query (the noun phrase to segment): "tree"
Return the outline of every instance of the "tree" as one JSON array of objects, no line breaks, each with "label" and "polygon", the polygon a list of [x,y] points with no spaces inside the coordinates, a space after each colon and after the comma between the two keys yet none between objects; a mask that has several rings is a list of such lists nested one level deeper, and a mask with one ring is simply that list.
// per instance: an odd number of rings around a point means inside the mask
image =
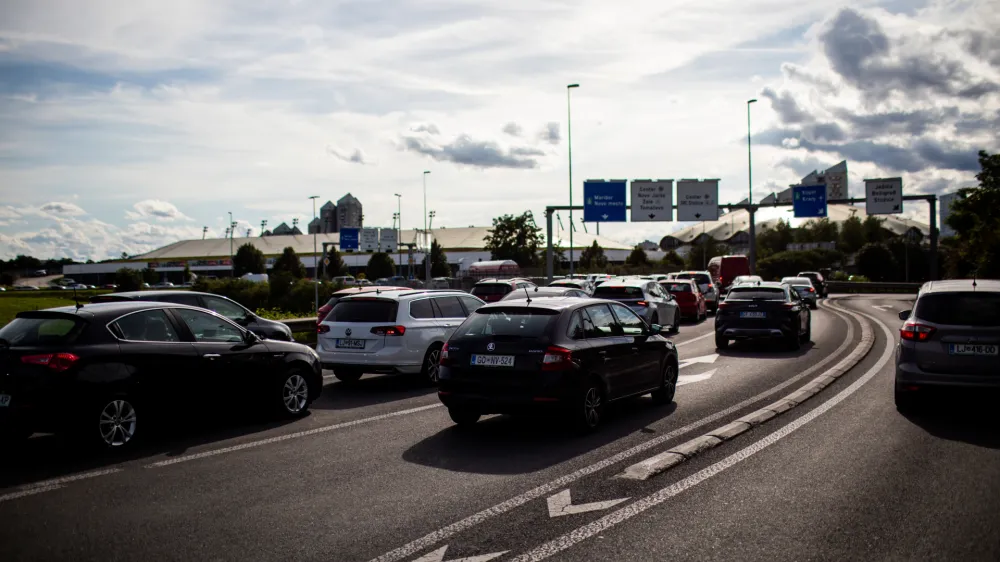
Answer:
[{"label": "tree", "polygon": [[245,243],[239,247],[233,259],[233,276],[240,277],[245,274],[260,274],[266,272],[266,261],[263,253],[250,243]]},{"label": "tree", "polygon": [[588,270],[599,270],[607,267],[608,261],[604,254],[604,250],[595,239],[591,246],[584,249],[579,256],[579,264],[580,268]]},{"label": "tree", "polygon": [[794,241],[794,233],[788,221],[780,220],[773,229],[763,229],[757,233],[757,255],[760,260],[774,254],[788,250],[786,246]]},{"label": "tree", "polygon": [[856,263],[859,273],[872,281],[886,281],[891,279],[894,275],[897,268],[892,252],[883,244],[870,243],[862,247],[858,253]]},{"label": "tree", "polygon": [[390,255],[384,252],[377,252],[372,254],[368,262],[366,270],[366,276],[370,279],[388,278],[395,275],[395,265]]},{"label": "tree", "polygon": [[706,235],[702,235],[691,244],[691,249],[687,255],[686,264],[686,269],[697,270],[705,270],[708,261],[713,257],[729,254],[729,250],[727,246],[710,236]]},{"label": "tree", "polygon": [[641,267],[650,265],[647,254],[642,248],[641,246],[637,245],[633,249],[629,256],[626,259],[626,265],[633,267]]},{"label": "tree", "polygon": [[275,261],[272,267],[272,273],[282,272],[287,273],[292,277],[296,279],[304,278],[306,274],[306,269],[297,255],[293,248],[289,246],[284,249],[282,254]]},{"label": "tree", "polygon": [[667,273],[680,271],[684,269],[685,263],[683,258],[674,250],[671,250],[662,257],[661,264]]},{"label": "tree", "polygon": [[183,273],[183,282],[187,283],[191,281],[193,274],[189,265],[186,262]]},{"label": "tree", "polygon": [[115,274],[115,283],[120,291],[136,291],[141,289],[144,281],[143,272],[144,271],[130,268],[124,267],[117,270]]},{"label": "tree", "polygon": [[17,277],[12,273],[8,272],[0,273],[0,285],[4,285],[9,286],[14,285],[17,279]]},{"label": "tree", "polygon": [[337,249],[331,246],[327,253],[326,258],[330,263],[324,267],[327,277],[331,278],[345,275],[348,269]]},{"label": "tree", "polygon": [[[451,268],[447,261],[447,257],[437,240],[433,240],[431,246],[430,252],[431,264],[431,277],[451,277]],[[421,262],[421,271],[426,271],[426,254],[424,258]]]},{"label": "tree", "polygon": [[862,221],[854,214],[842,223],[838,248],[845,253],[852,254],[858,251],[866,242],[866,235],[864,226]]},{"label": "tree", "polygon": [[865,235],[865,239],[868,244],[878,244],[884,242],[887,237],[882,225],[886,220],[873,215],[868,215],[862,224]]},{"label": "tree", "polygon": [[500,260],[514,260],[520,267],[538,266],[539,249],[544,244],[540,234],[541,230],[536,224],[530,210],[518,216],[506,215],[493,219],[493,227],[484,239],[486,249],[490,251],[493,259]]},{"label": "tree", "polygon": [[952,203],[946,224],[956,231],[955,251],[957,255],[955,261],[971,264],[979,278],[1000,278],[1000,211],[1000,154],[991,155],[984,151],[979,151],[979,160],[981,170],[976,176],[981,185],[977,187],[963,188],[958,191],[958,196]]},{"label": "tree", "polygon": [[796,241],[805,243],[816,242],[837,242],[839,238],[839,229],[837,224],[824,217],[820,219],[812,220],[803,227],[796,231]]}]

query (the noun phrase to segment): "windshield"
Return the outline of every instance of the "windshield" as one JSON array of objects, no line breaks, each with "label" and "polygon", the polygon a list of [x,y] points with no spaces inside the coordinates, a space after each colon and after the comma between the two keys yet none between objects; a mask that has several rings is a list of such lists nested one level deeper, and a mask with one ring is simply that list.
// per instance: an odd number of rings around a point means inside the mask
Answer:
[{"label": "windshield", "polygon": [[646,298],[641,287],[627,286],[613,286],[603,285],[595,289],[594,296],[598,298],[615,299],[639,299]]},{"label": "windshield", "polygon": [[495,295],[504,295],[512,291],[512,286],[508,284],[492,283],[487,284],[478,284],[474,286],[470,292],[471,294],[476,296]]},{"label": "windshield", "polygon": [[920,319],[937,324],[975,326],[980,327],[1000,327],[1000,293],[988,293],[963,292],[959,293],[950,293],[928,294],[918,299],[915,316]]},{"label": "windshield", "polygon": [[494,309],[487,310],[481,309],[467,319],[458,332],[459,335],[468,337],[489,336],[512,336],[526,338],[536,338],[545,334],[558,316],[558,311],[546,309]]},{"label": "windshield", "polygon": [[331,322],[377,323],[388,322],[395,322],[398,308],[398,303],[392,300],[380,299],[342,299],[335,304],[325,320]]},{"label": "windshield", "polygon": [[59,317],[37,318],[16,318],[0,329],[0,339],[5,340],[10,346],[28,346],[55,345],[71,343],[79,334],[86,323],[79,318]]},{"label": "windshield", "polygon": [[753,287],[747,288],[736,287],[731,290],[725,300],[768,300],[785,301],[785,292],[780,288]]},{"label": "windshield", "polygon": [[811,286],[811,282],[808,278],[800,277],[796,277],[794,278],[786,278],[782,279],[782,283],[785,283],[791,285],[800,285]]},{"label": "windshield", "polygon": [[668,291],[672,293],[686,293],[693,292],[693,286],[689,283],[661,283],[661,287]]},{"label": "windshield", "polygon": [[696,281],[699,285],[706,285],[712,283],[709,275],[701,273],[681,273],[676,275],[676,279],[692,279]]}]

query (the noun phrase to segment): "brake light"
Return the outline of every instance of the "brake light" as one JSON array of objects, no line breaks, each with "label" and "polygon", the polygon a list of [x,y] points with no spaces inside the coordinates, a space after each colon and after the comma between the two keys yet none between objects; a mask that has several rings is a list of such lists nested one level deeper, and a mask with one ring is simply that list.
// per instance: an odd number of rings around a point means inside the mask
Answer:
[{"label": "brake light", "polygon": [[729,308],[730,305],[728,303],[724,302],[719,302],[721,303],[718,303],[717,307],[719,310],[723,310],[727,308]]},{"label": "brake light", "polygon": [[318,324],[317,327],[317,333],[320,334],[324,334],[329,332],[331,328],[327,325],[322,324]]},{"label": "brake light", "polygon": [[443,346],[440,352],[439,357],[439,365],[443,366],[447,366],[449,363],[449,347],[447,341]]},{"label": "brake light", "polygon": [[371,328],[370,332],[373,334],[383,336],[403,336],[406,330],[405,326],[398,325],[396,326],[380,326]]},{"label": "brake light", "polygon": [[556,346],[549,346],[546,350],[542,362],[542,371],[559,371],[569,369],[573,367],[572,356],[572,351],[568,349]]},{"label": "brake light", "polygon": [[809,287],[808,290],[810,293],[814,293],[815,291],[816,290],[812,287]]},{"label": "brake light", "polygon": [[648,306],[648,302],[646,301],[639,301],[635,303],[636,305],[645,307]]},{"label": "brake light", "polygon": [[21,362],[25,364],[46,366],[51,370],[59,372],[65,371],[72,367],[75,362],[79,360],[79,357],[71,353],[56,353],[52,354],[27,355],[21,357]]},{"label": "brake light", "polygon": [[905,340],[922,342],[928,340],[936,330],[932,327],[914,322],[906,322],[900,330],[900,337]]}]

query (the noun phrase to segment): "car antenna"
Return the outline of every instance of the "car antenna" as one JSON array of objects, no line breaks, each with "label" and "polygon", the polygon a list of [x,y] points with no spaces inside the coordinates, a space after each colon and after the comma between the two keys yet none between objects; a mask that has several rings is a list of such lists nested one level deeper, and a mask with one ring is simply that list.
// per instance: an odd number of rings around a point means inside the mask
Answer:
[{"label": "car antenna", "polygon": [[530,306],[531,300],[530,295],[526,286],[525,285],[524,290],[526,294],[527,304],[529,304]]},{"label": "car antenna", "polygon": [[74,287],[74,297],[76,310],[80,310],[83,306],[79,301],[79,299],[77,293],[77,289],[78,288]]},{"label": "car antenna", "polygon": [[976,269],[973,273],[973,281],[972,285],[974,292],[976,289],[977,285],[977,281],[978,269]]}]

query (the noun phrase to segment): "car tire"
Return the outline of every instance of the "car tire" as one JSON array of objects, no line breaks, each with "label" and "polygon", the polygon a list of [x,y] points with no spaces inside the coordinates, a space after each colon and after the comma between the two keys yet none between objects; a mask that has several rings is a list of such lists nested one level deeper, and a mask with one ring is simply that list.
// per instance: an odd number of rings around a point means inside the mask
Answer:
[{"label": "car tire", "polygon": [[796,329],[793,333],[789,334],[786,338],[786,344],[789,350],[795,352],[799,351],[801,349],[802,341],[801,336]]},{"label": "car tire", "polygon": [[650,323],[650,325],[659,324],[659,319],[658,314],[654,314]]},{"label": "car tire", "polygon": [[897,411],[903,414],[910,414],[919,412],[921,405],[920,396],[916,395],[912,392],[901,391],[897,388],[894,392],[894,401]]},{"label": "car tire", "polygon": [[353,383],[358,381],[362,377],[363,373],[362,369],[342,368],[334,368],[334,374],[337,379],[345,383]]},{"label": "car tire", "polygon": [[671,358],[668,357],[661,371],[662,375],[659,388],[651,392],[651,397],[654,403],[658,405],[665,405],[672,402],[675,394],[678,377],[678,371],[676,362]]},{"label": "car tire", "polygon": [[602,385],[597,377],[591,377],[582,387],[570,407],[570,420],[576,430],[581,433],[591,433],[597,430],[603,420],[605,397]]},{"label": "car tire", "polygon": [[675,311],[673,320],[670,331],[670,334],[678,334],[680,330],[680,314],[679,310]]},{"label": "car tire", "polygon": [[460,427],[467,427],[475,424],[481,417],[481,413],[477,411],[466,408],[456,407],[449,407],[448,409],[449,415],[455,424]]},{"label": "car tire", "polygon": [[801,337],[801,343],[804,344],[811,342],[811,317],[807,327],[806,331]]},{"label": "car tire", "polygon": [[818,303],[816,302],[814,302],[809,305],[810,310],[817,310],[818,308]]},{"label": "car tire", "polygon": [[442,348],[442,344],[435,344],[430,347],[426,353],[422,364],[421,373],[422,379],[428,384],[434,386],[438,384],[440,352]]},{"label": "car tire", "polygon": [[717,349],[722,350],[728,349],[730,344],[730,340],[724,337],[717,334],[715,337],[715,345]]},{"label": "car tire", "polygon": [[87,411],[88,420],[81,428],[89,433],[89,440],[101,448],[108,450],[125,450],[133,447],[137,437],[138,419],[138,409],[133,398],[124,394],[107,396],[94,402],[94,406]]},{"label": "car tire", "polygon": [[275,397],[275,409],[282,418],[295,418],[304,416],[309,411],[310,401],[310,390],[307,373],[300,369],[293,369],[286,372],[283,376],[278,378],[276,388],[273,392]]}]

